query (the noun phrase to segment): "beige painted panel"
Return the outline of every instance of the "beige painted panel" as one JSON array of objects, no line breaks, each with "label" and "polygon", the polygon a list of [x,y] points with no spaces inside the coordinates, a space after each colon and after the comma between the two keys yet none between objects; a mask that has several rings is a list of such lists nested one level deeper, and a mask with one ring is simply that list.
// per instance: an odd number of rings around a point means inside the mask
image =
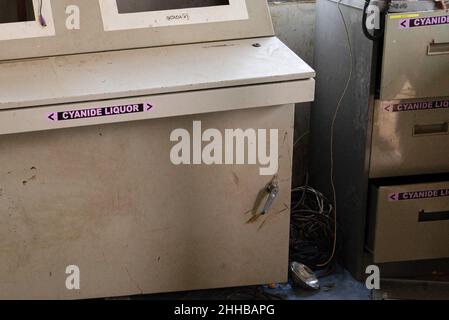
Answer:
[{"label": "beige painted panel", "polygon": [[[412,100],[404,101],[376,101],[375,106],[370,171],[370,177],[375,178],[401,176],[449,172],[449,99],[441,99]],[[404,111],[419,108],[414,111]]]},{"label": "beige painted panel", "polygon": [[[267,2],[259,0],[246,0],[249,15],[249,19],[243,20],[209,23],[160,27],[152,27],[141,29],[134,29],[119,31],[104,31],[103,23],[98,0],[51,0],[56,36],[29,39],[9,40],[0,41],[0,60],[6,60],[90,52],[95,52],[133,48],[153,47],[158,46],[249,38],[270,36],[274,35],[273,28]],[[70,5],[76,5],[80,8],[81,18],[80,30],[67,30],[66,25],[66,8]]]},{"label": "beige painted panel", "polygon": [[[0,275],[0,298],[80,298],[112,296],[269,283],[287,281],[288,268],[289,216],[291,181],[291,164],[294,105],[283,106],[152,120],[4,136],[0,137]],[[281,130],[279,137],[280,182],[281,192],[270,214],[249,222],[260,191],[272,178],[259,175],[259,166],[173,166],[169,159],[170,148],[169,135],[174,128],[192,128],[192,120],[201,120],[204,128],[277,128]],[[65,290],[65,268],[73,263],[81,268],[81,291],[76,292]]]},{"label": "beige painted panel", "polygon": [[404,15],[392,14],[387,15],[383,60],[380,98],[384,100],[403,99],[415,99],[433,97],[443,97],[449,95],[449,24],[445,24],[407,28],[403,28],[399,24],[410,25],[410,19],[419,19],[445,17],[449,17],[449,12],[445,10],[436,10],[438,11],[421,12],[409,14],[410,18],[403,19]]},{"label": "beige painted panel", "polygon": [[[125,97],[214,88],[307,79],[314,77],[315,73],[308,65],[278,39],[274,37],[270,38],[243,40],[191,45],[143,49],[68,56],[0,63],[0,109],[25,107],[72,102],[121,98]],[[256,41],[262,45],[258,48],[252,46]]]},{"label": "beige painted panel", "polygon": [[[375,192],[373,202],[378,206],[375,210],[375,223],[370,236],[372,240],[371,244],[374,254],[374,263],[380,263],[432,259],[445,258],[449,257],[449,220],[447,216],[449,212],[449,182],[396,186],[382,186]],[[432,198],[409,199],[418,195],[414,192],[420,193],[425,192],[439,196]],[[420,222],[420,214],[424,219],[446,214],[446,219]],[[406,197],[410,200],[397,200]]]},{"label": "beige painted panel", "polygon": [[[160,95],[114,100],[64,104],[62,105],[15,109],[0,111],[0,135],[5,134],[18,133],[95,125],[98,124],[113,123],[196,114],[252,108],[256,108],[268,106],[313,101],[315,83],[313,79],[306,80],[269,84],[237,87]],[[119,115],[112,115],[71,120],[55,121],[59,114],[66,114],[71,111],[80,111],[88,109],[107,108],[114,106],[124,106],[149,103],[153,107],[148,111],[148,106],[141,112]]]}]

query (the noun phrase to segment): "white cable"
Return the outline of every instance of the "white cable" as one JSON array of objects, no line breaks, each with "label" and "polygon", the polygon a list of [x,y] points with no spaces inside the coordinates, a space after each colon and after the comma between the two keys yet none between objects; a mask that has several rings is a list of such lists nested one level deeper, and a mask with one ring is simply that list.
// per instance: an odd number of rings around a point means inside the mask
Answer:
[{"label": "white cable", "polygon": [[332,121],[331,129],[330,146],[330,161],[331,185],[333,196],[334,218],[334,237],[332,254],[327,262],[318,266],[325,266],[329,264],[333,259],[336,253],[337,237],[337,195],[334,178],[334,137],[336,120],[339,113],[342,102],[349,88],[350,82],[352,78],[353,70],[353,54],[350,36],[348,27],[346,21],[345,17],[341,9],[340,5],[343,0],[340,0],[337,5],[339,12],[340,13],[346,34],[349,53],[350,59],[350,68],[348,78],[346,84],[337,104],[337,105]]}]

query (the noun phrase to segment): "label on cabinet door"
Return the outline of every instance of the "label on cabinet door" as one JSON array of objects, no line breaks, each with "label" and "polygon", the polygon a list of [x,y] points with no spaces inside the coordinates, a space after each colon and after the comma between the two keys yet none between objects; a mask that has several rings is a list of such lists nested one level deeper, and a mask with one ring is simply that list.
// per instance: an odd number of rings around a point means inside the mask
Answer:
[{"label": "label on cabinet door", "polygon": [[70,110],[50,113],[46,117],[51,121],[65,121],[92,118],[112,116],[131,114],[148,112],[154,107],[148,103],[143,103],[141,104],[135,104],[114,106],[104,107],[100,107],[87,109],[77,110]]},{"label": "label on cabinet door", "polygon": [[394,104],[386,104],[383,109],[388,112],[398,112],[417,111],[426,110],[445,109],[449,109],[449,100],[438,100],[434,101],[430,101],[410,102]]},{"label": "label on cabinet door", "polygon": [[422,27],[440,25],[449,24],[449,15],[447,16],[426,17],[420,18],[415,18],[403,19],[399,21],[399,28],[401,29],[405,29],[417,27]]},{"label": "label on cabinet door", "polygon": [[388,199],[390,201],[397,201],[427,199],[432,198],[449,197],[449,189],[439,189],[435,190],[415,191],[405,192],[393,193],[389,194]]}]

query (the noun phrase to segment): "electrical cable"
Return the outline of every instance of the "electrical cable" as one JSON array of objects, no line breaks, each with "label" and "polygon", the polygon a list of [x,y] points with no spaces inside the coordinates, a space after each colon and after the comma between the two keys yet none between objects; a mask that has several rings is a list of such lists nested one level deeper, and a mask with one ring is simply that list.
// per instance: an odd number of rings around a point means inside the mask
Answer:
[{"label": "electrical cable", "polygon": [[39,7],[38,14],[39,22],[43,28],[47,26],[46,20],[43,15],[43,0],[39,0]]},{"label": "electrical cable", "polygon": [[306,176],[306,185],[301,187],[293,188],[292,193],[291,233],[290,248],[290,261],[300,262],[315,270],[320,269],[319,265],[327,260],[332,251],[334,236],[333,220],[332,218],[333,206],[329,200],[320,192],[308,186],[308,176]]},{"label": "electrical cable", "polygon": [[334,222],[333,227],[334,229],[333,238],[334,236],[333,243],[332,253],[329,258],[326,262],[318,265],[320,267],[326,266],[331,263],[334,258],[336,253],[337,243],[337,195],[334,177],[335,170],[334,165],[334,150],[335,128],[337,118],[344,98],[349,88],[350,83],[352,78],[354,66],[353,59],[354,56],[348,26],[344,15],[341,9],[341,4],[342,0],[340,0],[337,5],[344,27],[346,35],[350,62],[349,74],[343,91],[338,101],[332,121],[331,129],[330,146],[330,176],[333,199],[333,216]]}]

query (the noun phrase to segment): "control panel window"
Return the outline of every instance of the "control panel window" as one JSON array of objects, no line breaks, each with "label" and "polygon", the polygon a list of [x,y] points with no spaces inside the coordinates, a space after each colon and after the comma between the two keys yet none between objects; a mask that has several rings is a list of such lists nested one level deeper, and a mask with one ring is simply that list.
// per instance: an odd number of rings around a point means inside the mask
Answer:
[{"label": "control panel window", "polygon": [[32,0],[0,0],[0,24],[13,23],[19,22],[34,21],[35,19],[35,14]]},{"label": "control panel window", "polygon": [[50,0],[0,0],[0,41],[33,38],[38,37],[55,36],[55,29],[53,20],[51,4]]},{"label": "control panel window", "polygon": [[146,12],[149,11],[160,11],[182,9],[195,8],[219,6],[231,5],[229,0],[164,0],[117,0],[118,12],[122,14],[125,13]]},{"label": "control panel window", "polygon": [[249,18],[246,4],[246,0],[99,0],[102,13],[103,22],[105,31],[124,30],[130,29],[160,27],[221,22],[240,20],[245,20]]}]

